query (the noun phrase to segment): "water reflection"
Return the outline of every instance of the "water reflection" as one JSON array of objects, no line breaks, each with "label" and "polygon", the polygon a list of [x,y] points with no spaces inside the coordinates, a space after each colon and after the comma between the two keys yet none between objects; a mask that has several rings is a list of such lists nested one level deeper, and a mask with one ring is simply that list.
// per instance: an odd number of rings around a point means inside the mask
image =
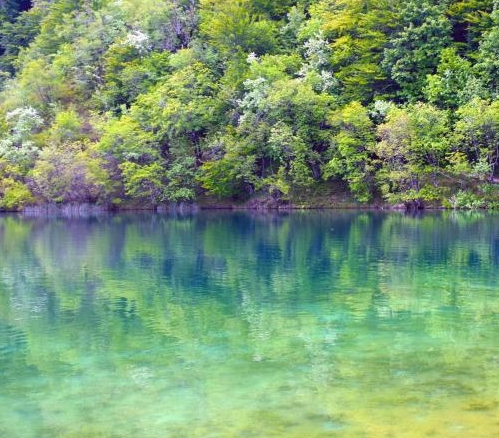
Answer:
[{"label": "water reflection", "polygon": [[380,212],[327,212],[278,214],[207,212],[191,215],[120,214],[81,219],[25,219],[12,215],[0,215],[0,403],[0,435],[9,437],[242,436],[446,436],[493,436],[499,434],[496,417],[499,407],[499,357],[496,347],[499,318],[498,276],[499,216],[484,214],[433,213],[415,216]]}]

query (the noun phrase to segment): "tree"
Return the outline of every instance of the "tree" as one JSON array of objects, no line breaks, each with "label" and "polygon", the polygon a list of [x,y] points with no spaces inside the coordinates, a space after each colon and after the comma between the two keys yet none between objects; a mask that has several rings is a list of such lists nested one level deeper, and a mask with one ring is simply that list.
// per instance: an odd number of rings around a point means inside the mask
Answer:
[{"label": "tree", "polygon": [[217,90],[211,72],[202,64],[192,60],[192,52],[187,49],[171,57],[170,66],[174,71],[146,93],[142,94],[130,108],[117,119],[113,119],[104,126],[104,134],[100,142],[101,150],[116,158],[126,191],[131,196],[137,196],[141,193],[153,203],[194,198],[195,174],[202,155],[202,140],[218,117],[218,103],[214,96]]},{"label": "tree", "polygon": [[2,19],[0,14],[0,72],[9,77],[16,72],[16,61],[19,54],[22,49],[27,47],[34,39],[38,33],[40,28],[40,23],[42,16],[42,12],[40,8],[34,8],[21,14],[14,20]]},{"label": "tree", "polygon": [[491,24],[491,19],[490,14],[493,7],[493,0],[451,0],[448,4],[446,14],[449,18],[452,25],[452,38],[459,48],[460,51],[469,54],[477,50],[479,42],[483,33],[488,30]]},{"label": "tree", "polygon": [[[249,66],[248,79],[243,83],[245,91],[242,97],[236,101],[235,113],[237,117],[236,126],[209,142],[206,147],[204,156],[212,162],[205,162],[202,167],[202,176],[203,186],[213,192],[247,195],[256,190],[269,191],[282,190],[286,191],[290,184],[298,187],[309,186],[320,179],[320,154],[327,149],[328,141],[327,118],[328,111],[335,101],[333,97],[314,88],[307,77],[292,78],[299,72],[301,62],[298,57],[286,55],[268,55],[260,57],[252,55],[248,58]],[[221,181],[227,181],[226,188],[219,190],[215,187],[215,178],[217,174]],[[229,179],[236,174],[236,168],[243,172],[234,185]]]},{"label": "tree", "polygon": [[33,135],[40,129],[43,124],[43,120],[35,109],[31,107],[24,107],[8,112],[5,119],[7,124],[10,129],[10,135],[7,136],[0,140],[0,158],[3,158],[9,162],[16,164],[27,169],[34,163],[39,151],[39,147],[33,139]]},{"label": "tree", "polygon": [[9,210],[21,208],[24,205],[35,201],[34,197],[24,180],[24,176],[25,170],[20,166],[14,163],[9,162],[4,158],[0,158],[0,209],[4,209]]},{"label": "tree", "polygon": [[323,173],[326,180],[332,177],[341,177],[348,182],[350,190],[359,201],[366,202],[371,199],[374,186],[373,175],[373,168],[371,162],[370,153],[374,145],[374,126],[370,119],[366,108],[357,102],[353,102],[332,113],[329,120],[330,125],[335,133],[332,139],[332,144],[329,152],[330,158],[324,167]]},{"label": "tree", "polygon": [[13,22],[19,14],[30,9],[32,5],[30,0],[2,0],[0,3],[0,16],[2,20]]},{"label": "tree", "polygon": [[208,192],[219,197],[245,197],[253,192],[256,185],[256,155],[247,153],[248,147],[245,142],[235,136],[234,133],[229,132],[224,135],[213,139],[208,143],[207,147],[210,151],[211,159],[204,162],[201,166],[197,179]]},{"label": "tree", "polygon": [[401,13],[402,29],[391,37],[388,48],[384,52],[383,66],[390,76],[400,87],[398,94],[404,100],[414,102],[422,97],[422,91],[426,81],[426,76],[433,73],[438,63],[439,56],[442,49],[449,45],[451,27],[449,21],[445,16],[443,6],[435,5],[426,0],[412,0],[404,4]]},{"label": "tree", "polygon": [[449,151],[449,126],[447,113],[428,104],[419,103],[405,107],[391,107],[386,116],[386,121],[378,127],[378,135],[379,139],[373,150],[379,159],[377,177],[379,186],[386,199],[395,202],[414,202],[418,204],[425,200],[433,200],[440,196],[438,189],[438,176],[446,164],[446,156]]},{"label": "tree", "polygon": [[473,73],[472,66],[469,61],[459,56],[455,48],[451,47],[442,50],[436,74],[427,76],[427,83],[423,90],[425,95],[430,103],[440,107],[454,109],[467,102],[475,96],[482,96],[486,94],[485,90],[478,79]]},{"label": "tree", "polygon": [[495,97],[499,95],[499,2],[495,1],[494,4],[494,8],[491,16],[493,23],[492,27],[485,34],[480,43],[475,68],[482,81],[490,92],[491,97]]},{"label": "tree", "polygon": [[200,15],[201,19],[200,28],[201,35],[207,39],[209,43],[214,45],[224,56],[233,56],[241,51],[245,53],[254,52],[258,54],[262,54],[271,50],[275,43],[275,26],[255,9],[252,0],[221,0],[214,2],[210,0],[200,0]]},{"label": "tree", "polygon": [[37,198],[46,202],[73,202],[86,203],[105,202],[109,183],[102,158],[97,154],[93,146],[81,141],[72,143],[65,143],[61,146],[49,145],[42,150],[35,166],[28,176],[29,184],[33,193]]},{"label": "tree", "polygon": [[98,89],[98,99],[101,103],[104,110],[110,110],[117,115],[125,108],[129,108],[134,101],[139,95],[144,94],[154,85],[171,72],[169,62],[170,54],[166,52],[142,53],[135,47],[120,41],[120,43],[112,45],[103,57],[104,61],[103,86]]},{"label": "tree", "polygon": [[[281,165],[301,181],[319,180],[320,176],[320,154],[326,150],[328,144],[327,113],[336,100],[331,96],[322,92],[317,92],[306,78],[291,79],[286,74],[267,78],[260,76],[245,82],[247,92],[239,104],[242,111],[237,132],[241,136],[245,138],[249,145],[253,145],[251,151],[257,155],[256,161],[260,170],[258,174],[261,179],[277,172]],[[289,145],[294,145],[287,154],[276,159],[276,139],[280,138],[282,142],[284,137]],[[252,69],[256,74],[261,67],[256,60],[256,64]],[[281,160],[289,160],[286,164]]]},{"label": "tree", "polygon": [[466,104],[460,107],[457,112],[457,120],[455,126],[455,142],[456,146],[455,150],[465,154],[468,162],[471,164],[472,168],[469,176],[476,177],[483,180],[492,180],[497,169],[497,165],[499,161],[499,101],[490,102],[476,98]]},{"label": "tree", "polygon": [[189,47],[191,43],[199,21],[197,4],[197,0],[180,0],[157,2],[158,1],[144,0],[140,1],[135,0],[128,2],[130,9],[128,12],[128,16],[133,19],[141,18],[143,32],[150,36],[151,46],[154,51],[165,51],[174,52]]},{"label": "tree", "polygon": [[301,34],[305,35],[318,32],[313,29],[318,27],[330,44],[331,54],[329,60],[331,70],[343,87],[343,92],[347,101],[354,100],[368,102],[374,95],[386,93],[389,85],[386,75],[381,66],[383,52],[388,40],[388,35],[392,32],[395,25],[399,20],[397,11],[400,6],[397,1],[336,0],[334,1],[320,1],[310,7],[311,20],[301,29]]}]

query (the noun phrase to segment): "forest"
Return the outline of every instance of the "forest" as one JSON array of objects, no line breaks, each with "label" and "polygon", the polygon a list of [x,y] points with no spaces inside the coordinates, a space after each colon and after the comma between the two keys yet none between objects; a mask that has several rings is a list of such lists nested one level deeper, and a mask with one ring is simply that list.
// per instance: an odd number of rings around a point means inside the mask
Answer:
[{"label": "forest", "polygon": [[19,210],[29,205],[77,203],[91,203],[109,208],[146,207],[211,200],[244,205],[254,199],[274,205],[297,205],[304,199],[346,197],[357,205],[393,205],[477,209],[499,209],[499,0],[113,0],[0,0],[0,210]]}]

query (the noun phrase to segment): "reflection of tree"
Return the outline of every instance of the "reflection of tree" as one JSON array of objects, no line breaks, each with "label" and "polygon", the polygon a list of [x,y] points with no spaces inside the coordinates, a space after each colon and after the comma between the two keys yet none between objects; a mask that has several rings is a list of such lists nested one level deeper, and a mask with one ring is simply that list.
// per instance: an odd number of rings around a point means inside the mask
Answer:
[{"label": "reflection of tree", "polygon": [[[137,303],[137,313],[147,310],[143,302],[158,299],[158,293],[186,301],[211,298],[222,303],[238,304],[248,293],[258,303],[278,300],[292,306],[302,298],[328,295],[332,292],[346,294],[345,303],[356,300],[347,294],[380,289],[386,294],[394,287],[401,291],[406,290],[417,300],[417,292],[429,293],[425,285],[431,277],[433,293],[461,281],[470,281],[470,268],[477,281],[495,282],[495,237],[499,233],[492,216],[485,217],[478,221],[472,216],[453,216],[448,220],[439,215],[426,215],[420,218],[372,213],[296,214],[270,217],[241,214],[209,214],[173,219],[163,216],[120,216],[89,220],[49,221],[37,220],[23,221],[10,216],[1,217],[0,230],[2,238],[3,257],[0,265],[1,279],[10,290],[29,291],[33,299],[55,293],[60,306],[76,309],[96,293],[96,299],[124,297]],[[15,269],[24,263],[26,270]]]},{"label": "reflection of tree", "polygon": [[[476,397],[475,385],[483,390],[489,401],[495,397],[487,386],[498,380],[490,327],[497,326],[497,239],[499,227],[497,216],[437,213],[414,217],[376,212],[328,212],[279,214],[203,213],[191,216],[122,215],[80,220],[23,220],[13,216],[0,216],[0,320],[8,325],[0,327],[0,348],[10,348],[8,333],[22,333],[23,343],[12,358],[23,363],[15,368],[7,360],[3,365],[20,378],[35,367],[36,375],[62,372],[88,379],[87,367],[102,372],[104,380],[108,371],[128,373],[136,386],[158,381],[158,388],[188,388],[208,406],[216,404],[210,373],[215,373],[223,384],[230,385],[229,364],[236,364],[249,386],[256,385],[255,395],[272,401],[281,390],[304,398],[317,397],[325,416],[333,416],[354,407],[359,392],[379,385],[383,388],[372,399],[384,404],[419,402],[434,394],[443,374],[464,375],[473,383],[466,384],[450,377],[440,396],[451,397],[452,392]],[[121,394],[126,390],[111,380],[103,384],[107,392]],[[257,369],[274,378],[265,386],[259,386]],[[51,411],[52,407],[40,400],[39,409]],[[395,389],[404,393],[393,400]],[[360,409],[356,421],[362,422]]]}]

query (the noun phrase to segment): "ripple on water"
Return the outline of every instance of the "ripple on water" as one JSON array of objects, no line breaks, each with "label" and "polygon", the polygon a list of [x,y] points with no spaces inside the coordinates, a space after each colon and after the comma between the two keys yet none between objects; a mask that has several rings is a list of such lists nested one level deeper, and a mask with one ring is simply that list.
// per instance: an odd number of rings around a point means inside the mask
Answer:
[{"label": "ripple on water", "polygon": [[426,436],[475,437],[499,436],[499,362],[496,343],[499,324],[498,264],[491,237],[499,235],[498,217],[473,218],[426,215],[417,218],[372,212],[317,213],[268,216],[218,213],[183,218],[137,215],[104,217],[97,222],[46,221],[33,227],[21,220],[0,222],[17,251],[6,250],[4,237],[0,237],[0,407],[0,436],[14,438],[235,437],[386,437],[417,438]]}]

